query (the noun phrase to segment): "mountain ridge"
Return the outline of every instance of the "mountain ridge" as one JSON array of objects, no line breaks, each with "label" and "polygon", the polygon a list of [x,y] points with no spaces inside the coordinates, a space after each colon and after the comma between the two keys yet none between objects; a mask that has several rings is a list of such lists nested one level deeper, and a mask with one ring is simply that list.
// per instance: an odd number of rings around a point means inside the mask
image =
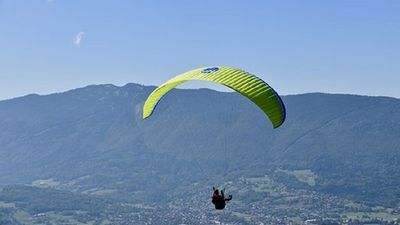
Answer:
[{"label": "mountain ridge", "polygon": [[[264,114],[249,101],[236,93],[199,89],[195,90],[177,89],[165,96],[152,117],[145,121],[141,120],[141,108],[146,98],[155,87],[129,83],[120,87],[112,85],[93,85],[64,92],[42,96],[33,95],[0,101],[0,181],[7,184],[28,184],[36,180],[53,178],[61,182],[60,188],[82,192],[95,188],[114,191],[135,200],[143,188],[155,188],[148,195],[166,196],[179,185],[189,185],[195,182],[205,182],[211,175],[233,180],[242,176],[271,174],[299,186],[318,191],[336,194],[357,200],[393,205],[398,204],[399,194],[395,177],[400,175],[398,164],[400,157],[399,150],[400,117],[397,112],[400,108],[400,99],[388,97],[377,97],[341,94],[311,93],[283,96],[288,115],[287,120],[280,129],[272,129]],[[282,173],[280,169],[294,171],[308,169],[317,175],[316,186],[296,182],[296,177]]]},{"label": "mountain ridge", "polygon": [[[92,84],[63,91],[45,94],[31,93],[6,99],[1,99],[0,102],[18,99],[21,98],[33,96],[34,97],[42,97],[52,95],[62,94],[66,93],[94,87],[102,87],[123,88],[128,86],[132,86],[145,87],[154,89],[158,86],[154,85],[148,85],[136,83],[129,83],[122,85],[117,85],[110,83],[105,83],[103,84]],[[391,96],[377,95],[357,94],[341,93],[337,93],[323,92],[318,91],[314,92],[309,92],[292,94],[280,95],[286,97],[303,95],[314,94],[337,95],[357,96],[364,97],[365,97],[388,98],[400,100],[400,98]],[[209,88],[178,88],[180,87],[174,89],[183,90],[201,90],[203,89],[218,92],[222,92],[220,91]],[[221,93],[225,93],[227,92],[223,92]]]}]

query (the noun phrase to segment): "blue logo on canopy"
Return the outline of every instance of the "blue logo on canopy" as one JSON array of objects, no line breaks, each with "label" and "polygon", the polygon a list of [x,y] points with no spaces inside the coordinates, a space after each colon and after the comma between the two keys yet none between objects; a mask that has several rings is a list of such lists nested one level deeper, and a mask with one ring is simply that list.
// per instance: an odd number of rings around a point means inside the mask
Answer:
[{"label": "blue logo on canopy", "polygon": [[201,73],[207,74],[218,71],[220,69],[217,67],[209,67],[211,68],[207,68],[203,70],[202,71]]}]

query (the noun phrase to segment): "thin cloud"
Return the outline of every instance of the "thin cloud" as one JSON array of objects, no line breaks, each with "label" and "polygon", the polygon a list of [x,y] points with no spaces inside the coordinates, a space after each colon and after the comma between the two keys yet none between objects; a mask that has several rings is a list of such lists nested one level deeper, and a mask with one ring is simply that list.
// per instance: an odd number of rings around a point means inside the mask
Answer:
[{"label": "thin cloud", "polygon": [[47,0],[48,3],[53,3],[55,1],[53,0]]},{"label": "thin cloud", "polygon": [[78,32],[80,33],[76,34],[74,41],[74,44],[78,46],[81,44],[83,37],[85,33],[83,32]]}]

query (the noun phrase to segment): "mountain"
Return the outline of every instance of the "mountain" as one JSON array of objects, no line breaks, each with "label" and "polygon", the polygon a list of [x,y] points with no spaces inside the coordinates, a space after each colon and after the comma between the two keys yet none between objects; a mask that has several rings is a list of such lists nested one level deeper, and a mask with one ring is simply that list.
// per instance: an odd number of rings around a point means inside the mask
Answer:
[{"label": "mountain", "polygon": [[274,129],[261,111],[247,99],[235,93],[223,93],[207,89],[191,90],[174,90],[161,101],[153,116],[146,120],[141,120],[141,108],[146,98],[155,87],[128,84],[122,87],[110,85],[95,85],[60,93],[42,96],[30,95],[0,102],[0,182],[7,185],[24,184],[55,189],[103,196],[125,201],[168,202],[181,191],[185,191],[197,183],[201,186],[218,185],[228,181],[234,183],[242,177],[258,177],[267,175],[292,187],[334,195],[357,201],[394,207],[399,205],[400,193],[400,100],[396,98],[317,93],[283,96],[287,111],[287,120],[281,128]]}]

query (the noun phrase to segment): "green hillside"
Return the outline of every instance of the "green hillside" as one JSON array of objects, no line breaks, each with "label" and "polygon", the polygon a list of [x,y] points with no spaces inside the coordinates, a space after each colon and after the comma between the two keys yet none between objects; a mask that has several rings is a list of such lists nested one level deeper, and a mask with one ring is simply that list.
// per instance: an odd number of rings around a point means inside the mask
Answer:
[{"label": "green hillside", "polygon": [[90,86],[61,93],[43,96],[31,95],[0,102],[0,183],[5,184],[31,184],[63,190],[89,194],[133,202],[168,202],[178,190],[185,190],[196,182],[201,186],[220,185],[225,181],[235,181],[242,177],[261,177],[266,174],[291,187],[335,195],[352,200],[394,207],[399,203],[400,150],[400,100],[392,98],[326,94],[319,93],[287,96],[282,97],[287,109],[287,119],[284,125],[278,129],[273,129],[267,118],[255,105],[238,94],[218,92],[206,89],[194,90],[174,90],[163,99],[152,117],[145,121],[141,120],[141,108],[146,97],[155,88],[134,84],[121,87],[106,85]]}]

